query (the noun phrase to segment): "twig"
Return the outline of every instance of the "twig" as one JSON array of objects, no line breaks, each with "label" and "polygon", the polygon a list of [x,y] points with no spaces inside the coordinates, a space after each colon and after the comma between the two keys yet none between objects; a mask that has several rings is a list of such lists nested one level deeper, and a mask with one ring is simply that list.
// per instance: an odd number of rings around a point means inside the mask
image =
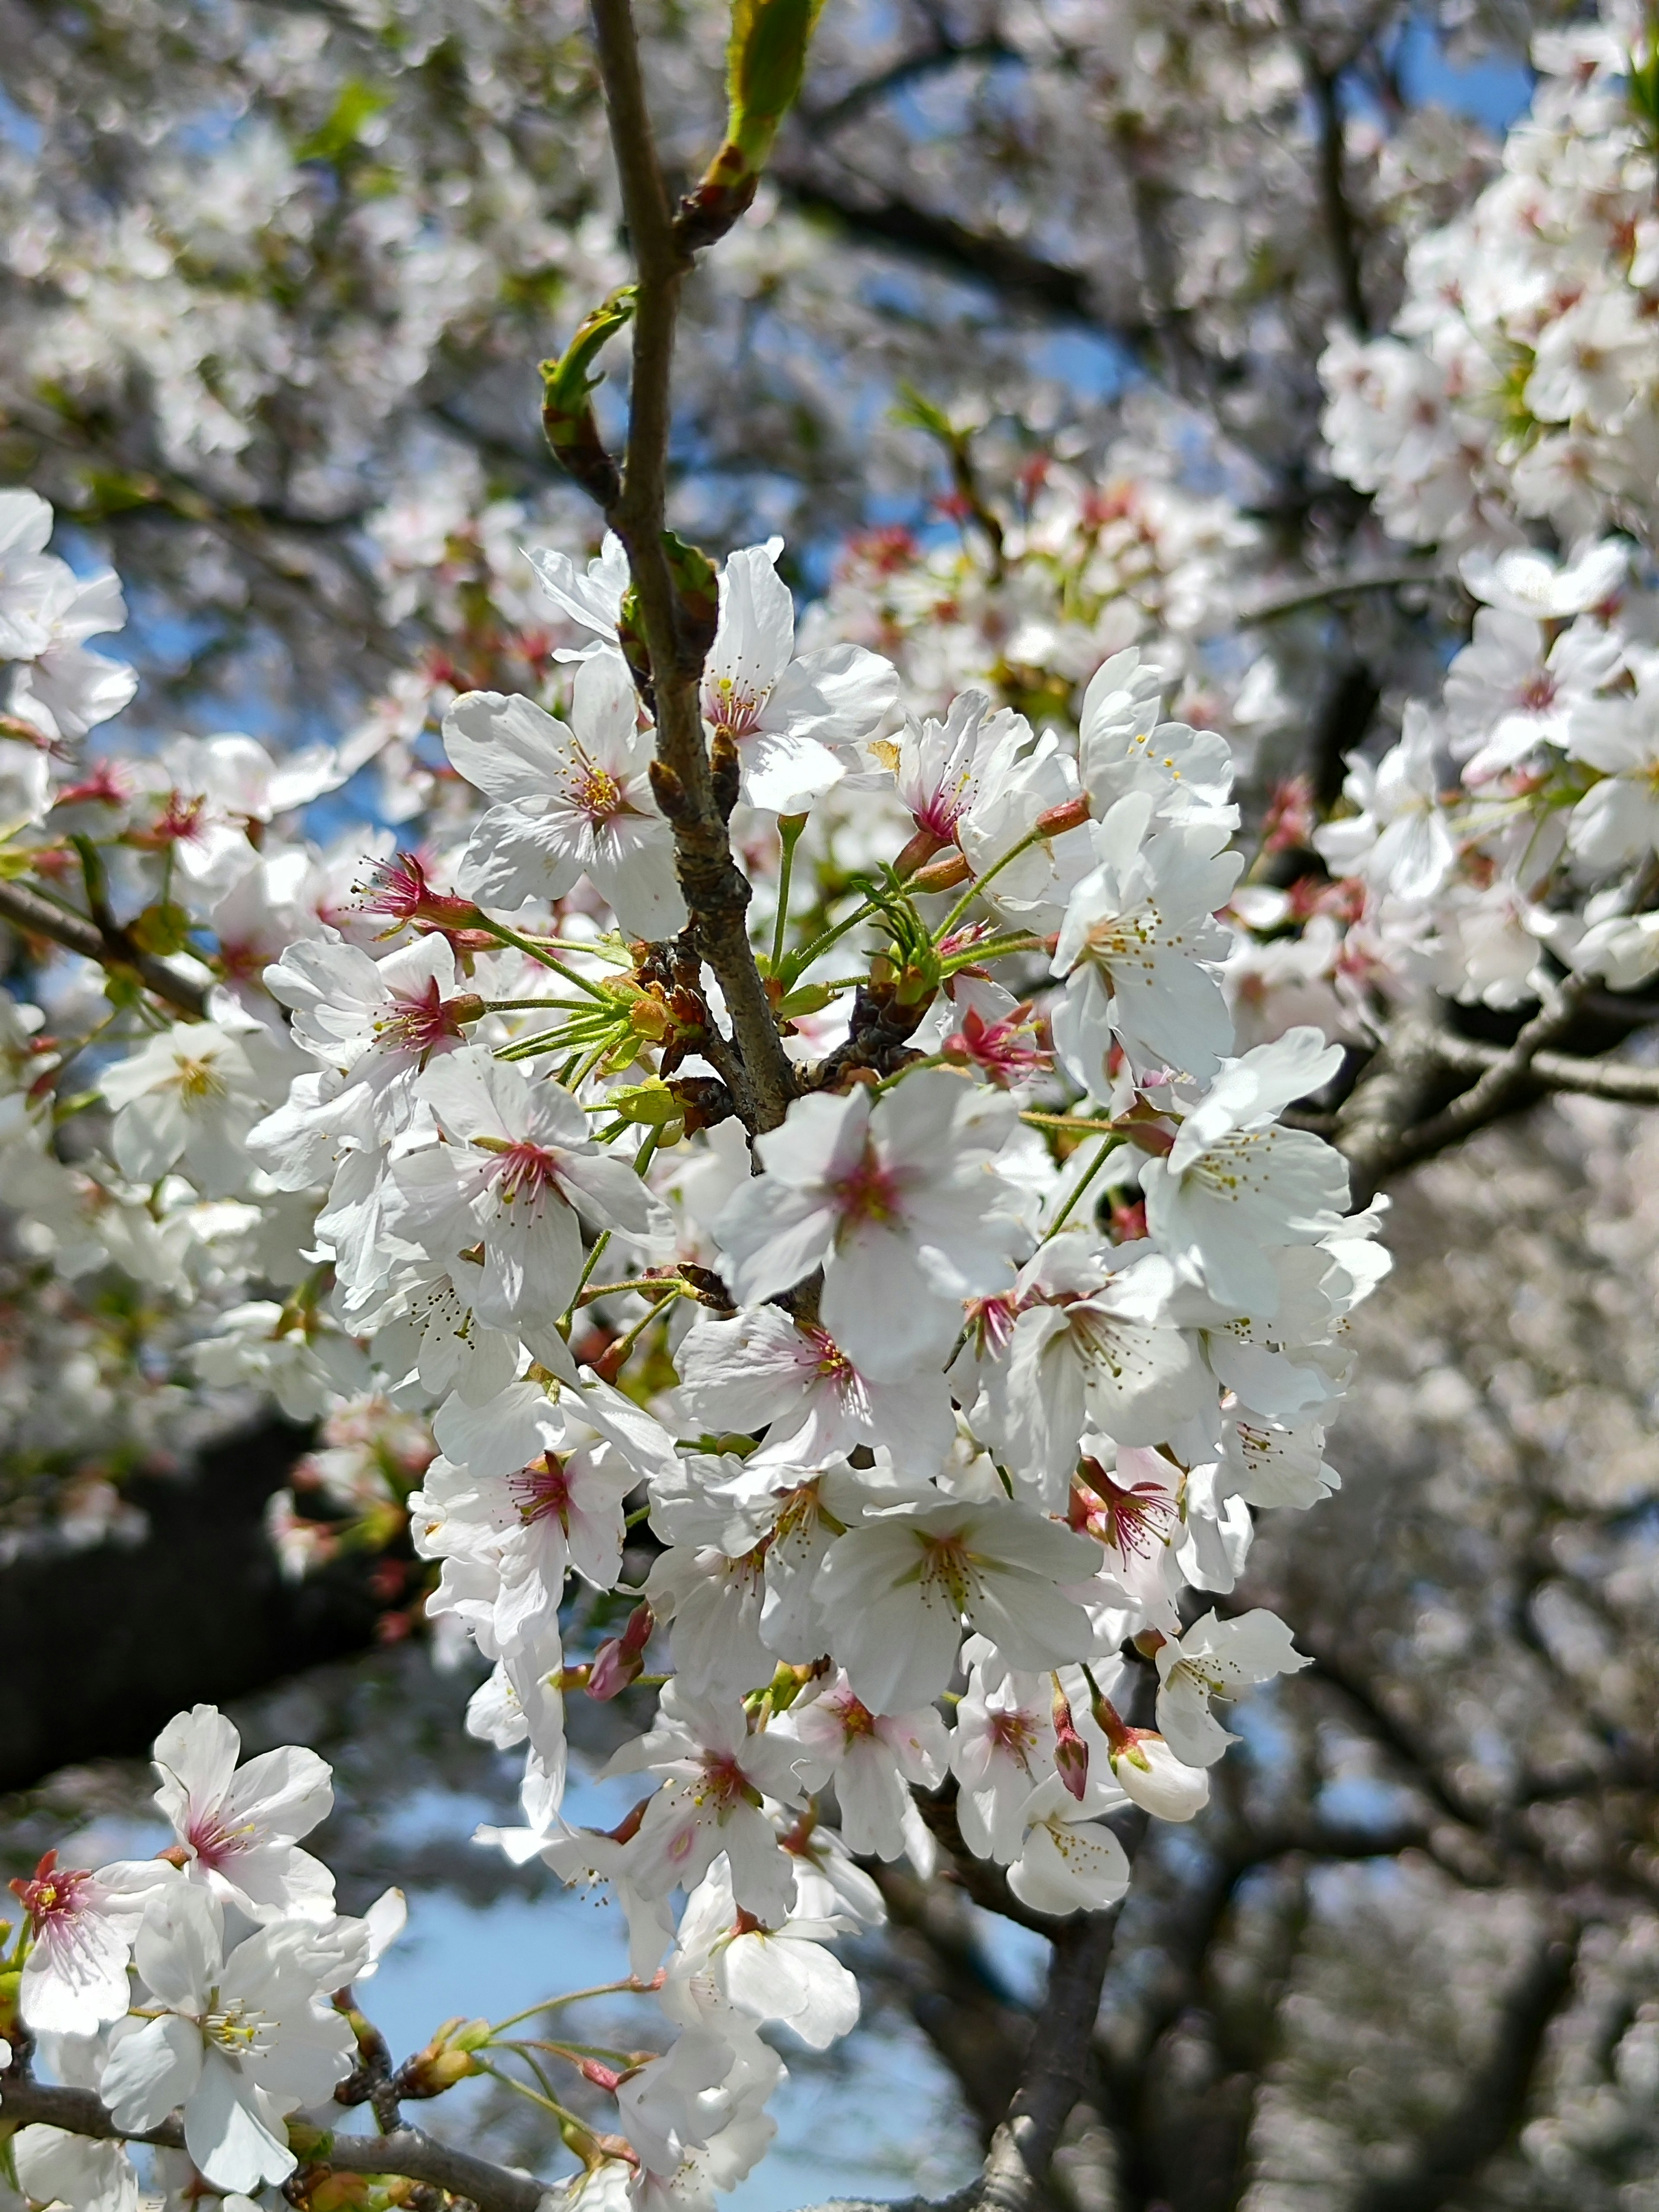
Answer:
[{"label": "twig", "polygon": [[628,552],[650,671],[658,734],[653,788],[673,831],[678,877],[698,949],[720,982],[737,1046],[732,1075],[739,1113],[751,1132],[777,1127],[796,1092],[795,1079],[749,943],[745,918],[751,890],[732,856],[726,821],[736,796],[736,758],[712,761],[703,737],[699,692],[708,640],[691,635],[664,541],[672,356],[680,291],[694,262],[678,238],[655,149],[629,0],[593,0],[593,20],[611,137],[638,276],[628,438],[622,491],[606,515]]},{"label": "twig", "polygon": [[1276,619],[1310,606],[1347,596],[1428,584],[1449,585],[1455,580],[1431,568],[1421,565],[1356,572],[1322,580],[1241,611],[1239,619],[1244,626]]},{"label": "twig", "polygon": [[[434,2140],[418,2129],[405,2124],[382,2136],[331,2136],[325,2154],[301,2161],[343,2172],[393,2175],[429,2185],[471,2201],[481,2212],[535,2212],[546,2193],[546,2185],[532,2178]],[[0,2114],[16,2124],[43,2124],[92,2139],[127,2141],[178,2149],[184,2148],[183,2128],[174,2120],[146,2133],[119,2130],[94,2092],[46,2085],[8,2075],[0,2078]]]},{"label": "twig", "polygon": [[133,971],[149,989],[191,1019],[205,1018],[207,993],[164,962],[138,949],[125,929],[109,922],[103,927],[68,912],[19,883],[0,884],[0,916],[29,934],[47,939],[108,969],[125,968]]},{"label": "twig", "polygon": [[[1475,1132],[1520,1100],[1538,1079],[1533,1069],[1536,1056],[1571,1027],[1594,980],[1586,975],[1569,975],[1507,1048],[1481,1073],[1476,1082],[1439,1112],[1416,1126],[1403,1127],[1394,1139],[1385,1164],[1388,1173],[1416,1164]],[[1431,1029],[1423,1042],[1433,1057],[1440,1058],[1443,1032]]]}]

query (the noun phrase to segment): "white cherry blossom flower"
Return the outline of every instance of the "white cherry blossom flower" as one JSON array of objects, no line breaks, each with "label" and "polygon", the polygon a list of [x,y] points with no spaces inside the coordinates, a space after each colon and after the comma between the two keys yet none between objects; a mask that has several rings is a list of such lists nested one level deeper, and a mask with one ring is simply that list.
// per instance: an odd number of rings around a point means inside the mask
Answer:
[{"label": "white cherry blossom flower", "polygon": [[331,1770],[313,1751],[288,1745],[238,1765],[241,1740],[234,1724],[214,1706],[200,1705],[172,1720],[155,1740],[151,1757],[161,1781],[155,1801],[175,1832],[178,1857],[186,1875],[256,1920],[293,1915],[318,1922],[331,1917],[334,1908],[334,1878],[321,1863],[298,1847],[298,1840],[325,1820],[332,1806]]},{"label": "white cherry blossom flower", "polygon": [[586,874],[630,936],[670,938],[684,927],[686,909],[675,876],[672,834],[651,793],[648,774],[655,738],[637,727],[638,705],[631,676],[618,656],[604,653],[585,660],[577,676],[568,725],[526,699],[492,692],[467,692],[447,711],[444,726],[445,746],[455,769],[495,802],[477,822],[458,872],[459,888],[487,906],[514,910],[530,901],[561,899]]},{"label": "white cherry blossom flower", "polygon": [[1158,1728],[1176,1757],[1191,1767],[1214,1765],[1233,1738],[1210,1711],[1211,1698],[1235,1698],[1252,1686],[1311,1664],[1310,1658],[1294,1650],[1290,1629],[1273,1613],[1258,1608],[1227,1621],[1209,1612],[1192,1626],[1178,1641],[1166,1641],[1155,1654],[1160,1684],[1157,1702]]},{"label": "white cherry blossom flower", "polygon": [[755,1305],[823,1267],[823,1326],[862,1372],[876,1381],[900,1381],[930,1358],[942,1358],[960,1324],[962,1299],[1002,1286],[1008,1256],[1022,1238],[1012,1189],[998,1176],[993,1158],[1013,1124],[1012,1105],[939,1071],[912,1076],[873,1105],[863,1088],[841,1097],[816,1093],[793,1104],[783,1126],[757,1140],[763,1171],[730,1199],[714,1226],[738,1302]]},{"label": "white cherry blossom flower", "polygon": [[1342,1050],[1310,1028],[1299,1028],[1226,1064],[1203,1100],[1187,1115],[1168,1157],[1147,1161],[1141,1171],[1150,1235],[1187,1279],[1202,1286],[1223,1304],[1266,1320],[1276,1313],[1281,1290],[1271,1255],[1278,1247],[1320,1240],[1338,1226],[1347,1199],[1347,1169],[1340,1154],[1316,1136],[1276,1124],[1274,1118],[1292,1100],[1316,1091],[1340,1066]]},{"label": "white cherry blossom flower", "polygon": [[941,1717],[931,1705],[896,1715],[873,1714],[855,1694],[844,1668],[811,1697],[799,1700],[773,1723],[769,1734],[799,1747],[794,1769],[808,1791],[817,1794],[834,1780],[842,1836],[851,1850],[889,1860],[919,1850],[929,1872],[932,1855],[917,1831],[922,1826],[909,1793],[910,1784],[934,1788],[944,1776],[950,1745]]},{"label": "white cherry blossom flower", "polygon": [[1121,1042],[1138,1075],[1169,1070],[1201,1080],[1212,1075],[1231,1040],[1231,1024],[1218,973],[1230,941],[1213,913],[1226,902],[1242,865],[1242,855],[1225,850],[1231,827],[1202,816],[1159,823],[1151,793],[1138,790],[1123,796],[1091,831],[1097,866],[1072,891],[1054,956],[1053,973],[1069,979],[1054,1020],[1055,1045],[1072,1073],[1097,1098],[1111,1096],[1108,1061],[1114,1039]]},{"label": "white cherry blossom flower", "polygon": [[183,1881],[157,1893],[137,1938],[136,1962],[149,1994],[147,2017],[124,2020],[113,2030],[100,2090],[118,2128],[148,2132],[181,2106],[185,2146],[205,2179],[221,2190],[248,2193],[288,2178],[298,2163],[284,2138],[283,2118],[299,2106],[322,2103],[350,2069],[356,2047],[349,2027],[328,2002],[328,1993],[348,1984],[368,1955],[368,1932],[362,1923],[289,1920],[259,1928],[239,1944],[226,1946],[221,1906],[207,1888]]},{"label": "white cherry blossom flower", "polygon": [[720,623],[704,669],[701,691],[703,720],[711,731],[733,739],[742,764],[744,796],[751,805],[784,813],[804,811],[842,778],[848,766],[838,750],[872,735],[895,702],[899,679],[890,664],[860,647],[842,643],[795,657],[793,601],[774,567],[779,544],[733,551],[720,574]]},{"label": "white cherry blossom flower", "polygon": [[656,1721],[649,1733],[621,1747],[605,1771],[605,1776],[640,1772],[657,1775],[662,1781],[624,1855],[629,1877],[646,1897],[665,1897],[676,1887],[690,1887],[700,1880],[722,1850],[727,1856],[736,1902],[769,1926],[781,1926],[788,1915],[794,1891],[794,1869],[761,1804],[763,1796],[799,1805],[801,1793],[792,1768],[792,1747],[748,1729],[740,1704],[690,1696],[671,1681],[663,1692]]},{"label": "white cherry blossom flower", "polygon": [[1034,1911],[1062,1918],[1080,1911],[1101,1911],[1119,1901],[1129,1886],[1129,1862],[1117,1837],[1097,1815],[1109,1804],[1125,1802],[1125,1794],[1113,1784],[1103,1787],[1092,1779],[1083,1803],[1074,1799],[1058,1774],[1051,1774],[1034,1792],[1024,1809],[1024,1834],[1019,1853],[1008,1869],[1008,1883],[1014,1895]]},{"label": "white cherry blossom flower", "polygon": [[19,1980],[18,2005],[23,2021],[33,2033],[87,2036],[126,2013],[130,2001],[128,1966],[149,1896],[172,1877],[170,1869],[159,1862],[117,1862],[95,1872],[58,1867],[56,1850],[46,1852],[31,1878],[11,1883],[26,1916],[32,1944]]},{"label": "white cherry blossom flower", "polygon": [[138,2212],[137,2176],[123,2143],[95,2140],[46,2125],[36,2124],[20,2129],[9,2146],[18,2183],[25,2197],[43,2207],[62,2203],[76,2212]]},{"label": "white cherry blossom flower", "polygon": [[658,1224],[659,1210],[641,1181],[622,1160],[608,1156],[589,1139],[586,1118],[568,1092],[550,1081],[532,1082],[520,1067],[495,1060],[486,1049],[472,1045],[433,1064],[417,1079],[417,1091],[447,1141],[408,1152],[392,1170],[400,1201],[398,1224],[441,1261],[482,1243],[483,1266],[474,1309],[488,1326],[505,1329],[560,1316],[577,1289],[583,1258],[578,1215],[599,1227],[647,1237]]},{"label": "white cherry blossom flower", "polygon": [[993,1680],[982,1659],[969,1668],[967,1688],[958,1704],[951,1737],[950,1764],[958,1783],[957,1813],[964,1840],[975,1855],[1009,1864],[1018,1854],[1024,1833],[1024,1809],[1037,1786],[1054,1773],[1053,1698],[1044,1678],[1003,1669]]},{"label": "white cherry blossom flower", "polygon": [[412,1079],[435,1059],[458,1049],[483,1009],[477,994],[459,989],[455,957],[448,940],[437,933],[395,949],[377,961],[331,931],[322,939],[295,943],[264,974],[267,988],[292,1013],[291,1035],[343,1089],[363,1085],[376,1104],[376,1126],[386,1135],[406,1125],[413,1110]]},{"label": "white cherry blossom flower", "polygon": [[228,1196],[245,1188],[250,1168],[245,1139],[264,1109],[270,1079],[253,1063],[254,1040],[212,1022],[179,1022],[102,1070],[98,1085],[115,1115],[112,1145],[118,1167],[136,1182],[152,1183],[186,1158],[191,1182],[207,1196]]},{"label": "white cherry blossom flower", "polygon": [[872,1712],[913,1710],[947,1687],[967,1622],[994,1643],[1010,1666],[1041,1670],[1060,1665],[1089,1641],[1081,1609],[1061,1592],[1060,1584],[1086,1581],[1099,1565],[1098,1547],[1012,1501],[987,1500],[903,1510],[870,1521],[834,1542],[819,1571],[816,1592],[830,1632],[832,1649],[844,1663],[854,1691]]},{"label": "white cherry blossom flower", "polygon": [[768,1429],[763,1444],[748,1462],[751,1468],[817,1468],[859,1446],[887,1445],[906,1466],[923,1474],[942,1464],[956,1431],[944,1376],[921,1370],[890,1382],[866,1376],[823,1327],[797,1322],[777,1306],[762,1305],[728,1319],[700,1310],[678,1350],[679,1398],[688,1412],[710,1432]]},{"label": "white cherry blossom flower", "polygon": [[1084,1429],[1097,1431],[1125,1445],[1152,1444],[1171,1436],[1203,1401],[1206,1376],[1195,1345],[1171,1317],[1176,1283],[1168,1260],[1145,1245],[1098,1252],[1086,1232],[1067,1232],[1042,1245],[1018,1277],[1019,1300],[1000,1395],[1006,1445],[1012,1462],[1036,1486],[1036,1501],[1050,1510],[1062,1510]]}]

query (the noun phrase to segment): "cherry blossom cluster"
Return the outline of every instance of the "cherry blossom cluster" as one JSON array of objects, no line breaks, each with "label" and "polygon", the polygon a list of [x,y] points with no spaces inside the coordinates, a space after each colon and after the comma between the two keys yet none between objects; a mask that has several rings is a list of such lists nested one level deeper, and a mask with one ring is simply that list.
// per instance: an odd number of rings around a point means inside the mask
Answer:
[{"label": "cherry blossom cluster", "polygon": [[[655,1995],[670,2045],[620,2063],[558,2046],[617,2107],[615,2136],[561,2118],[594,2202],[690,2212],[747,2175],[770,2139],[777,2025],[821,2050],[856,2021],[857,1987],[828,1945],[881,1918],[880,1867],[979,1862],[981,1890],[1054,1924],[1125,1894],[1131,1819],[1191,1820],[1206,1803],[1232,1702],[1307,1662],[1242,1589],[1259,1510],[1311,1508],[1337,1484],[1324,1445],[1348,1377],[1347,1317],[1386,1272],[1376,1204],[1355,1212],[1328,1108],[1400,1009],[1447,999],[1505,1012],[1657,973],[1659,602],[1650,574],[1648,58],[1612,21],[1546,38],[1540,102],[1474,207],[1416,245],[1396,334],[1327,353],[1332,458],[1395,531],[1455,556],[1472,632],[1378,757],[1356,757],[1331,820],[1295,782],[1246,807],[1237,769],[1291,726],[1288,668],[1245,595],[1265,539],[1237,503],[1120,448],[1100,473],[1048,456],[988,491],[969,429],[921,401],[909,413],[948,456],[957,537],[868,533],[848,546],[825,603],[799,612],[771,538],[708,568],[674,539],[683,617],[707,621],[694,705],[743,897],[708,860],[642,647],[640,580],[617,538],[592,546],[460,467],[387,504],[369,526],[385,603],[446,633],[344,740],[279,757],[234,734],[118,750],[86,741],[133,686],[83,641],[119,623],[119,586],[55,558],[43,500],[0,495],[0,650],[9,666],[1,908],[30,957],[5,1039],[0,1182],[21,1249],[72,1279],[120,1271],[164,1311],[151,1345],[211,1395],[259,1394],[322,1431],[272,1518],[289,1565],[406,1530],[425,1580],[399,1582],[400,1619],[478,1658],[468,1729],[523,1761],[522,1822],[483,1840],[617,1902],[637,1993]],[[143,1866],[36,1876],[15,1959],[26,2054],[141,2135],[172,2118],[208,2190],[244,2197],[287,2179],[367,2059],[343,1990],[368,1970],[396,1911],[339,1922],[326,1876],[295,1847],[324,1809],[320,1763],[294,1751],[240,1771],[226,1724],[198,1711],[157,1745],[179,1849]],[[603,1832],[568,1814],[566,1703],[617,1700],[634,1809]],[[137,2182],[119,2146],[28,2132],[15,2154],[30,2197],[129,2212]],[[374,766],[384,829],[319,844],[306,811]],[[718,931],[734,934],[786,1099],[757,1105],[753,1022],[714,968]],[[483,2045],[428,2057],[458,2079]]]},{"label": "cherry blossom cluster", "polygon": [[[1598,23],[1540,34],[1534,50],[1541,80],[1531,116],[1510,134],[1500,176],[1461,217],[1415,245],[1394,335],[1364,343],[1338,337],[1323,361],[1332,459],[1396,534],[1452,553],[1473,625],[1437,696],[1405,702],[1398,740],[1378,758],[1352,760],[1338,816],[1310,837],[1338,884],[1298,896],[1255,892],[1243,912],[1269,939],[1322,911],[1323,940],[1302,963],[1307,979],[1318,969],[1358,1037],[1382,1013],[1434,995],[1503,1011],[1553,997],[1553,975],[1627,993],[1659,973],[1656,882],[1659,599],[1654,591],[1654,307],[1659,297],[1650,27],[1611,7]],[[1547,530],[1559,550],[1528,543]]]},{"label": "cherry blossom cluster", "polygon": [[[824,1942],[880,1916],[864,1859],[934,1867],[940,1842],[986,1862],[1025,1911],[1055,1918],[1113,1904],[1129,1880],[1115,1813],[1190,1819],[1231,1737],[1212,1707],[1303,1663],[1284,1623],[1233,1603],[1259,1508],[1311,1506],[1334,1482],[1322,1445],[1348,1370],[1343,1324],[1386,1266],[1334,1149],[1281,1115],[1332,1080],[1342,1055],[1308,1025],[1237,1052],[1226,983],[1238,817],[1227,742],[1164,712],[1170,679],[1134,646],[1108,657],[1042,726],[969,688],[938,714],[906,711],[895,666],[862,644],[802,636],[770,543],[729,556],[700,694],[706,738],[734,759],[732,836],[760,882],[766,989],[799,1096],[752,1143],[732,1109],[730,1017],[689,943],[672,831],[647,772],[654,736],[629,664],[623,564],[530,550],[561,645],[539,695],[463,691],[443,717],[448,781],[425,848],[343,862],[306,842],[296,811],[351,772],[340,750],[276,761],[240,738],[81,763],[59,745],[15,846],[61,912],[105,933],[102,955],[42,965],[54,1028],[78,1008],[90,1145],[60,1160],[65,1086],[26,1091],[15,1133],[77,1221],[131,1215],[196,1309],[196,1370],[329,1424],[301,1477],[361,1522],[401,1512],[437,1577],[428,1611],[487,1662],[468,1727],[524,1757],[523,1825],[494,1840],[617,1897],[676,2040],[613,2080],[623,2154],[598,2160],[635,2203],[702,2203],[761,2155],[781,2064],[757,2030],[777,2021],[819,2047],[853,2025],[857,1990]],[[179,2017],[271,2067],[232,2112],[214,2062],[211,2108],[252,2160],[277,2161],[283,2109],[310,2108],[347,2067],[343,2014],[287,2045],[218,2021],[239,1948],[160,1866],[160,1902],[113,1905],[155,2022],[44,2058],[141,2132],[176,2107],[208,2184],[239,2193],[283,2177],[210,2142]],[[644,1794],[611,1833],[568,1820],[564,1700],[657,1691],[653,1711],[610,1763]],[[324,2021],[317,1997],[362,1972],[348,1936],[285,1935],[270,2020]],[[46,2179],[79,2212],[127,2189],[118,2150],[62,2149]],[[51,1869],[29,1906],[30,1961],[49,1956]],[[279,1523],[296,1564],[319,1540]]]},{"label": "cherry blossom cluster", "polygon": [[[122,2135],[148,2133],[178,2115],[183,2147],[155,2153],[165,2186],[195,2186],[235,2201],[257,2197],[297,2171],[288,2125],[295,2113],[327,2105],[357,2061],[349,2010],[335,1996],[368,1978],[406,1916],[401,1893],[391,1889],[360,1919],[337,1915],[333,1875],[299,1844],[331,1807],[331,1770],[314,1753],[289,1746],[239,1765],[240,1736],[217,1710],[201,1705],[172,1721],[155,1741],[156,1804],[174,1839],[155,1857],[80,1869],[48,1850],[30,1878],[12,1883],[21,1916],[0,1990],[0,2023],[9,2039],[0,2066],[37,2058],[64,2085],[96,2092]],[[38,2124],[21,2129],[8,2145],[17,2182],[31,2198],[111,2212],[137,2212],[139,2179],[125,2143]]]},{"label": "cherry blossom cluster", "polygon": [[1614,528],[1650,536],[1656,468],[1654,399],[1659,380],[1653,308],[1659,294],[1659,220],[1653,204],[1659,149],[1652,95],[1653,27],[1644,10],[1610,0],[1596,21],[1539,32],[1531,52],[1539,79],[1530,112],[1506,137],[1500,174],[1455,220],[1419,238],[1407,256],[1406,296],[1389,336],[1366,341],[1335,335],[1322,364],[1328,395],[1325,429],[1338,473],[1374,496],[1387,528],[1406,542],[1494,549],[1520,544],[1541,522],[1566,544]]}]

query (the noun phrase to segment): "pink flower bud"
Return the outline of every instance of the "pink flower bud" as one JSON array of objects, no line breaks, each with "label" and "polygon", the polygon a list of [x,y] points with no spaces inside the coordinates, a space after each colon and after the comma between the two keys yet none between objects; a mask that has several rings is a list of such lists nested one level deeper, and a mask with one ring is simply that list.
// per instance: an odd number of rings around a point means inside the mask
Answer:
[{"label": "pink flower bud", "polygon": [[1057,1682],[1053,1704],[1053,1719],[1056,1739],[1054,1765],[1066,1790],[1079,1802],[1084,1798],[1087,1784],[1089,1757],[1088,1747],[1076,1729],[1066,1696]]},{"label": "pink flower bud", "polygon": [[644,1652],[654,1629],[654,1617],[649,1604],[642,1601],[631,1613],[621,1636],[606,1640],[597,1650],[586,1686],[587,1696],[601,1702],[612,1698],[644,1673]]}]

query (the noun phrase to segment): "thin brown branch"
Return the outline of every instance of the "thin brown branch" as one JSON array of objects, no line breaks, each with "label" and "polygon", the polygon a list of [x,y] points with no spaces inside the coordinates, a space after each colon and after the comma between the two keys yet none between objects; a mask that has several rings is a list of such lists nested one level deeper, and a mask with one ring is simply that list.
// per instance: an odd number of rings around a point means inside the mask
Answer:
[{"label": "thin brown branch", "polygon": [[125,929],[107,921],[104,927],[70,913],[20,883],[0,884],[0,917],[27,934],[47,939],[112,970],[127,969],[134,973],[149,990],[192,1020],[205,1018],[207,992],[164,962],[138,949]]},{"label": "thin brown branch", "polygon": [[[421,2130],[404,2125],[385,2136],[331,2137],[325,2154],[307,2159],[307,2165],[343,2172],[397,2176],[435,2186],[475,2204],[480,2212],[535,2212],[546,2193],[546,2184],[433,2139]],[[183,2128],[173,2120],[146,2134],[119,2130],[94,2092],[46,2085],[9,2074],[0,2077],[0,2115],[18,2125],[41,2124],[93,2139],[127,2141],[173,2148],[184,2148]]]},{"label": "thin brown branch", "polygon": [[1239,620],[1244,625],[1275,620],[1307,608],[1347,597],[1428,585],[1451,585],[1456,580],[1420,563],[1355,572],[1320,580],[1266,599],[1240,612]]},{"label": "thin brown branch", "polygon": [[[1630,1103],[1659,1104],[1659,1067],[1645,1067],[1623,1061],[1581,1058],[1540,1049],[1532,1054],[1528,1069],[1531,1079],[1552,1091],[1571,1092]],[[1436,1036],[1433,1048],[1437,1057],[1450,1068],[1479,1076],[1505,1066],[1510,1048],[1443,1033]]]},{"label": "thin brown branch", "polygon": [[903,56],[870,77],[860,81],[823,105],[800,108],[800,120],[815,133],[830,133],[889,96],[932,76],[974,63],[1025,64],[1029,57],[1006,40],[994,35],[959,42],[945,33],[934,45]]},{"label": "thin brown branch", "polygon": [[955,217],[860,180],[833,175],[827,163],[787,159],[773,165],[772,175],[785,197],[804,213],[830,218],[857,241],[896,251],[929,264],[948,276],[986,287],[1012,305],[1060,317],[1094,330],[1133,350],[1144,346],[1152,333],[1144,322],[1110,322],[1103,313],[1093,279],[1086,271],[1048,260],[1012,238],[972,228]]},{"label": "thin brown branch", "polygon": [[627,549],[647,654],[658,732],[653,789],[673,830],[678,873],[696,945],[720,983],[737,1048],[730,1076],[740,1115],[751,1133],[777,1127],[796,1092],[795,1080],[749,943],[745,918],[751,890],[732,855],[726,823],[738,791],[736,752],[712,760],[702,731],[699,684],[712,634],[678,586],[665,537],[673,350],[680,294],[694,260],[678,238],[654,143],[629,0],[593,0],[593,21],[611,137],[637,276],[629,432],[622,492],[606,517]]}]

